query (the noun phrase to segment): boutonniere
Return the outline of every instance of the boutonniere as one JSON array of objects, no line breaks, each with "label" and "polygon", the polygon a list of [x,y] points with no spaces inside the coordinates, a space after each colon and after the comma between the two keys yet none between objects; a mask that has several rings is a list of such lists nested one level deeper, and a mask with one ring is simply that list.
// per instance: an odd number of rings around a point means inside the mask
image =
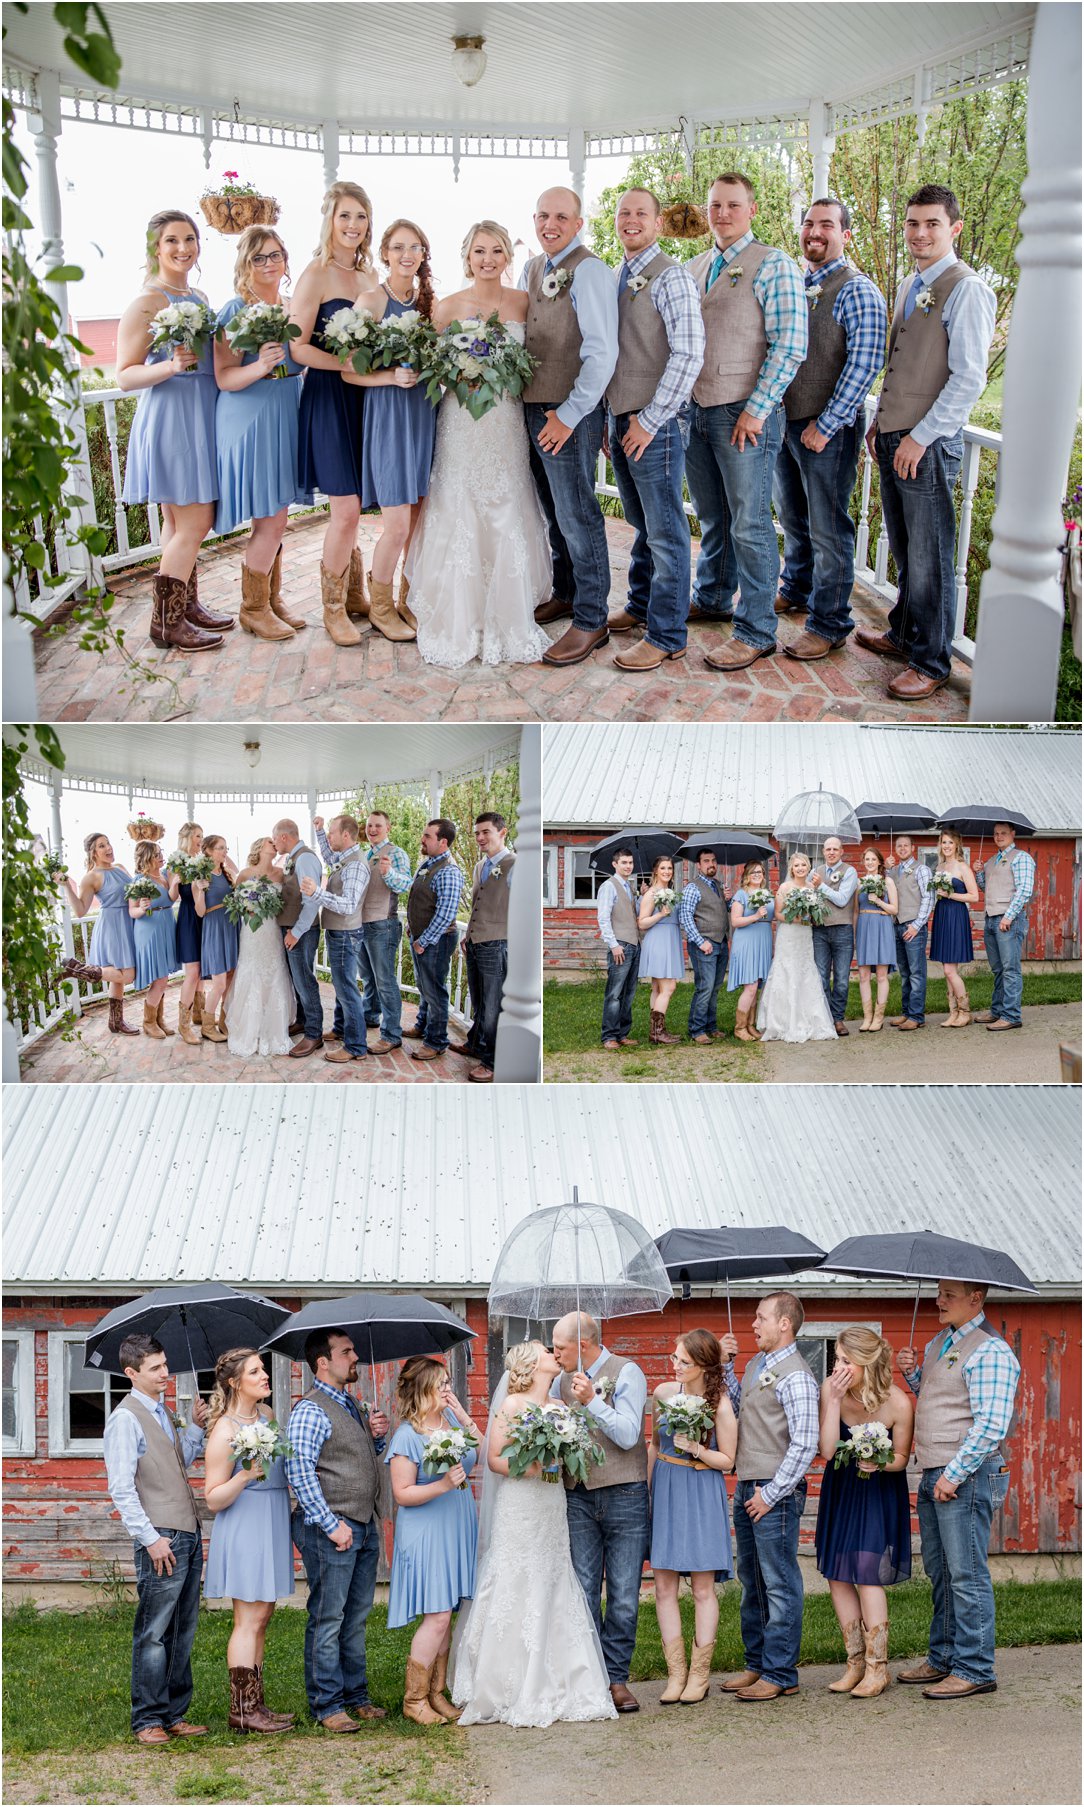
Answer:
[{"label": "boutonniere", "polygon": [[628,293],[635,294],[648,286],[648,278],[641,274],[629,279],[627,285]]},{"label": "boutonniere", "polygon": [[818,285],[807,289],[806,299],[809,305],[810,312],[815,311],[821,300],[821,289]]},{"label": "boutonniere", "polygon": [[760,1378],[759,1384],[762,1389],[775,1389],[777,1385],[777,1377],[774,1371],[766,1369],[762,1374]]},{"label": "boutonniere", "polygon": [[596,1383],[594,1389],[595,1395],[601,1397],[604,1403],[609,1403],[615,1390],[615,1382],[612,1377],[606,1376]]},{"label": "boutonniere", "polygon": [[551,271],[544,276],[541,285],[541,294],[548,298],[556,298],[571,281],[571,274],[566,268],[560,267]]},{"label": "boutonniere", "polygon": [[744,274],[744,272],[740,264],[733,264],[728,268],[727,273],[731,287],[735,287]]},{"label": "boutonniere", "polygon": [[959,1352],[954,1347],[945,1357],[946,1366],[950,1368],[954,1367],[958,1363],[959,1357]]},{"label": "boutonniere", "polygon": [[920,293],[916,296],[915,307],[925,315],[936,305],[936,299],[931,288],[923,286]]},{"label": "boutonniere", "polygon": [[290,876],[294,869],[294,859],[291,854],[284,862],[282,870],[285,876]]},{"label": "boutonniere", "polygon": [[183,1433],[189,1428],[186,1419],[176,1412],[170,1412],[169,1416],[174,1429],[179,1433]]}]

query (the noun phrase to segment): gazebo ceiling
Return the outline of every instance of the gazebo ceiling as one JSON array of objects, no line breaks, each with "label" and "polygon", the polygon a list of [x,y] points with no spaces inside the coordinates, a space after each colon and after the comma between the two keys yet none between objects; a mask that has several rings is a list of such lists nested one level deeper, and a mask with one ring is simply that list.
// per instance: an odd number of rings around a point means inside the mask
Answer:
[{"label": "gazebo ceiling", "polygon": [[[315,130],[326,119],[358,134],[447,132],[557,137],[582,129],[591,135],[632,134],[688,122],[804,117],[815,99],[833,103],[853,99],[860,105],[841,108],[841,122],[873,112],[882,116],[1001,79],[1022,67],[1035,6],[980,0],[868,4],[861,0],[760,4],[585,0],[453,0],[449,3],[291,4],[264,6],[229,0],[163,6],[130,2],[107,10],[122,62],[119,89],[99,99],[215,116],[220,121]],[[24,14],[5,7],[5,61],[20,70],[58,70],[65,94],[90,96],[93,88],[66,56],[51,5],[37,3]],[[454,34],[484,35],[489,67],[475,88],[462,87],[450,65]],[[916,72],[926,69],[924,92],[914,93]]]},{"label": "gazebo ceiling", "polygon": [[[334,796],[380,782],[427,782],[434,771],[445,781],[457,773],[481,769],[487,761],[516,753],[520,730],[504,726],[322,725],[175,725],[117,724],[101,726],[63,725],[57,730],[66,757],[65,780],[85,784],[94,783],[136,792],[153,791],[183,795],[189,788],[202,794],[249,793]],[[49,769],[29,753],[24,763],[32,776],[44,777]],[[252,767],[243,747],[246,740],[260,743],[260,761]]]}]

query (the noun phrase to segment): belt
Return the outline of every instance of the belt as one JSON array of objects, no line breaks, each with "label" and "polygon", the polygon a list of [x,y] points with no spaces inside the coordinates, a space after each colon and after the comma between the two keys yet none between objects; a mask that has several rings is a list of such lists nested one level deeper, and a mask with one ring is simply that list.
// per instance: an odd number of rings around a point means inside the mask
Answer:
[{"label": "belt", "polygon": [[660,1451],[656,1459],[677,1466],[682,1466],[702,1471],[711,1471],[711,1466],[699,1460],[671,1455]]},{"label": "belt", "polygon": [[224,908],[224,902],[214,906],[211,906],[204,911],[204,915],[213,913]]}]

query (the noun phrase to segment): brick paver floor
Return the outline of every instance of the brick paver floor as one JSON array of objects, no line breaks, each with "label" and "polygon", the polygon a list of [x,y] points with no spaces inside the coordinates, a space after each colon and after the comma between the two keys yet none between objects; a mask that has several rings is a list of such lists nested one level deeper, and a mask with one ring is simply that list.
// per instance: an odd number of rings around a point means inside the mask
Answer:
[{"label": "brick paver floor", "polygon": [[[922,707],[895,703],[884,690],[896,667],[850,642],[846,651],[811,666],[778,655],[730,678],[714,672],[702,660],[726,630],[693,624],[688,657],[641,676],[621,672],[612,662],[621,642],[613,640],[583,664],[565,670],[536,665],[467,667],[455,672],[424,664],[413,643],[394,645],[367,628],[360,647],[337,649],[321,627],[319,572],[323,519],[301,519],[288,528],[284,557],[284,599],[311,622],[293,641],[269,644],[235,628],[220,649],[194,654],[156,651],[147,635],[152,577],[147,570],[111,579],[115,600],[111,617],[131,652],[173,680],[174,687],[128,679],[120,654],[103,657],[79,650],[75,634],[35,638],[39,719],[58,722],[126,720],[291,721],[313,716],[322,721],[680,720],[962,722],[967,719],[970,679],[966,667],[956,664],[952,682]],[[240,547],[236,543],[205,548],[200,557],[200,597],[208,607],[238,611]],[[623,607],[631,533],[624,521],[607,520],[613,578],[611,609]],[[883,629],[886,605],[873,592],[858,587],[853,602],[857,622],[866,628]],[[375,518],[365,517],[360,531],[367,550],[375,537]],[[782,625],[781,639],[794,638],[802,622],[791,616]]]},{"label": "brick paver floor", "polygon": [[[417,1044],[407,1041],[397,1052],[347,1064],[328,1064],[320,1051],[300,1061],[286,1056],[246,1061],[230,1054],[227,1044],[202,1041],[198,1047],[186,1044],[176,1034],[164,1043],[152,1038],[119,1036],[109,1032],[107,1003],[87,1005],[67,1042],[54,1030],[35,1042],[21,1057],[21,1077],[31,1081],[130,1083],[171,1081],[214,1084],[264,1082],[341,1083],[412,1083],[465,1082],[473,1061],[450,1052],[434,1062],[413,1061],[408,1050]],[[142,1024],[142,996],[129,996],[125,1001],[126,1023],[134,1028]],[[166,995],[166,1023],[176,1026],[179,985],[172,985]],[[321,983],[325,1025],[330,1029],[334,1004],[332,987]],[[403,1028],[413,1027],[417,1007],[404,1000]],[[462,1031],[453,1025],[452,1041],[462,1041]]]}]

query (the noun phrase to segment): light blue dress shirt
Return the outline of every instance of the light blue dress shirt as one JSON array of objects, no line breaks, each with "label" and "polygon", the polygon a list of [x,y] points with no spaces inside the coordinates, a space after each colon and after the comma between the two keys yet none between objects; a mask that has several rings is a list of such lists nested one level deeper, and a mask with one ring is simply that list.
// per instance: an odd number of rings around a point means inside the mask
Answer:
[{"label": "light blue dress shirt", "polygon": [[311,897],[302,896],[302,908],[297,921],[291,931],[296,940],[300,940],[317,919],[320,907],[320,889],[323,877],[322,864],[317,854],[304,848],[304,842],[298,841],[293,849],[286,855],[286,859],[293,862],[293,870],[298,879],[311,878],[317,883],[317,892]]},{"label": "light blue dress shirt", "polygon": [[[909,435],[919,444],[927,447],[937,439],[952,437],[967,423],[971,410],[986,386],[988,357],[996,320],[996,300],[993,290],[974,274],[957,283],[943,304],[940,315],[947,335],[950,377],[930,409]],[[921,286],[929,287],[958,261],[954,250],[938,262],[909,277],[903,293],[904,317],[914,310],[909,304]]]},{"label": "light blue dress shirt", "polygon": [[[139,1499],[135,1483],[136,1468],[147,1447],[146,1435],[135,1413],[125,1409],[111,1412],[104,1428],[103,1441],[108,1491],[129,1536],[145,1548],[157,1541],[159,1532],[149,1519]],[[202,1451],[204,1440],[203,1430],[192,1423],[180,1436],[180,1445],[185,1467],[189,1467]],[[177,1438],[167,1411],[164,1425],[160,1413],[166,1410],[159,1399],[152,1399],[133,1388],[130,1398]]]},{"label": "light blue dress shirt", "polygon": [[[634,1448],[638,1440],[642,1440],[647,1399],[647,1385],[645,1376],[635,1362],[627,1361],[617,1378],[614,1391],[608,1403],[599,1392],[594,1395],[585,1408],[605,1433],[619,1448],[627,1450]],[[598,1358],[584,1371],[592,1381],[601,1367],[612,1355],[604,1346]],[[560,1398],[561,1376],[557,1376],[551,1386],[550,1397]]]},{"label": "light blue dress shirt", "polygon": [[[572,273],[569,294],[582,337],[580,370],[572,391],[555,412],[564,425],[574,428],[599,405],[616,367],[618,352],[618,331],[617,284],[613,271],[599,258],[593,256],[583,260]],[[564,250],[545,262],[552,267],[558,267],[564,258],[583,244],[578,234]],[[526,266],[518,284],[522,290],[527,288]]]}]

